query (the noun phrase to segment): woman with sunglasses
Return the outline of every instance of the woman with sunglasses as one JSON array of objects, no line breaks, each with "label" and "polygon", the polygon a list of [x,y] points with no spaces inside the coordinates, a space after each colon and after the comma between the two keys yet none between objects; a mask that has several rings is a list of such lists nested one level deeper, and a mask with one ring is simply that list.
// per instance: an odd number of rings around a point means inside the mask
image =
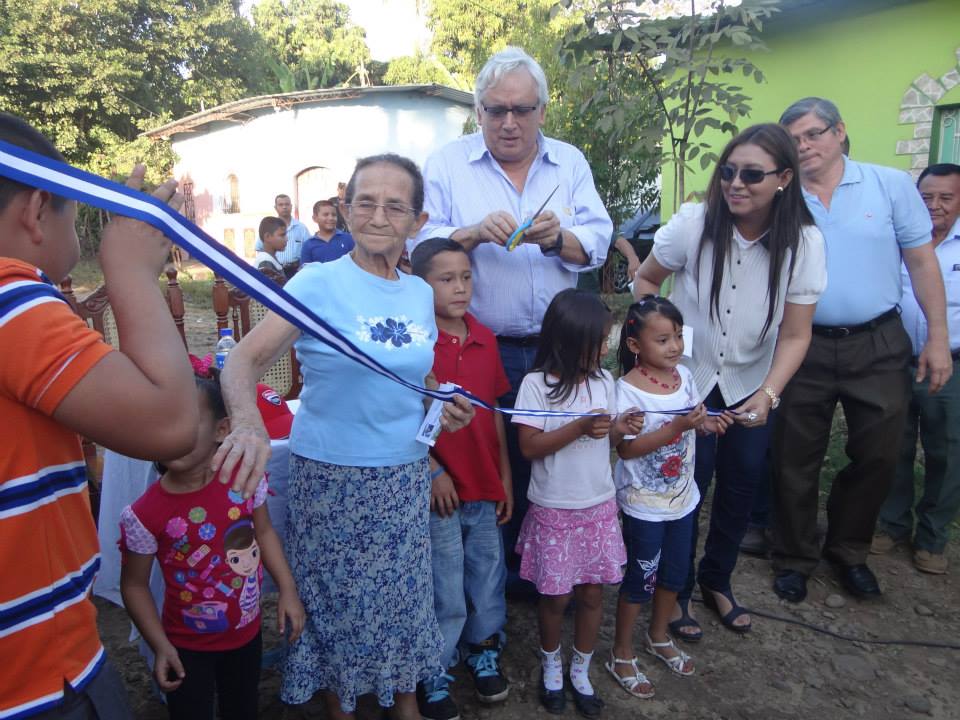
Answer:
[{"label": "woman with sunglasses", "polygon": [[[635,274],[634,294],[657,293],[669,275],[675,276],[671,298],[693,330],[692,357],[688,362],[704,404],[711,410],[723,410],[733,422],[723,435],[700,435],[696,445],[695,477],[703,498],[715,471],[717,481],[705,551],[696,573],[705,606],[715,611],[724,625],[739,634],[751,630],[750,616],[737,604],[730,582],[757,488],[767,478],[766,459],[769,435],[769,416],[779,403],[779,395],[804,358],[811,336],[814,307],[826,284],[824,243],[801,194],[797,153],[791,137],[777,124],[760,124],[746,129],[727,144],[710,179],[705,204],[684,204],[670,222],[656,233],[653,250]],[[695,643],[702,638],[702,629],[688,611],[695,575],[693,561],[686,588],[680,593],[670,629],[680,639]],[[695,520],[693,546],[695,555],[697,524]]]}]

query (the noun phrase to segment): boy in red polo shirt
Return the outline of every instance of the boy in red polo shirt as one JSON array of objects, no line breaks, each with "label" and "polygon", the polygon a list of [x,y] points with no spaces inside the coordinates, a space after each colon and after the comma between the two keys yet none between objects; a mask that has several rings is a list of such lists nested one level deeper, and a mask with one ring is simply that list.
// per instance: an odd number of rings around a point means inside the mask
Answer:
[{"label": "boy in red polo shirt", "polygon": [[[480,702],[491,703],[507,698],[509,687],[499,668],[501,636],[506,619],[504,589],[506,574],[502,539],[498,525],[506,524],[512,513],[512,484],[503,423],[501,415],[479,408],[471,424],[457,433],[442,433],[430,455],[432,486],[430,527],[436,616],[445,642],[441,660],[446,668],[456,665],[463,645]],[[453,382],[493,405],[510,387],[501,362],[494,334],[466,311],[472,297],[471,262],[463,247],[453,240],[436,238],[417,246],[411,258],[413,272],[433,287],[438,334],[433,371],[438,382]],[[422,717],[428,720],[453,720],[459,712],[449,693],[448,684],[454,679],[445,672],[417,685],[417,698]]]}]

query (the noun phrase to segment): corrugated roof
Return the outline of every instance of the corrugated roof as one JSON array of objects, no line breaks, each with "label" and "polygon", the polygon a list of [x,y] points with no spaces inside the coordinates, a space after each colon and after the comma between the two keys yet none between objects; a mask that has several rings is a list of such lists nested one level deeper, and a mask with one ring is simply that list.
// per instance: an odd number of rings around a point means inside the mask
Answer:
[{"label": "corrugated roof", "polygon": [[468,106],[473,107],[473,94],[443,85],[430,84],[426,85],[410,85],[355,87],[310,90],[257,96],[229,102],[185,117],[144,133],[149,138],[167,138],[178,133],[186,132],[215,121],[247,122],[255,116],[256,111],[269,108],[289,109],[297,105],[358,98],[367,95],[405,92],[440,97]]}]

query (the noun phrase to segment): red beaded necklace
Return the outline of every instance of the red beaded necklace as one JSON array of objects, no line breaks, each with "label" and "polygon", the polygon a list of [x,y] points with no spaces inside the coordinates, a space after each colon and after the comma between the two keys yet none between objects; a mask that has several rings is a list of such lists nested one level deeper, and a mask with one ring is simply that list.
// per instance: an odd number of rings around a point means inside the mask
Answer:
[{"label": "red beaded necklace", "polygon": [[672,370],[672,376],[675,381],[672,385],[661,382],[646,371],[646,369],[642,367],[638,367],[640,374],[650,380],[653,384],[668,390],[675,390],[679,388],[681,381],[678,371],[674,367]]}]

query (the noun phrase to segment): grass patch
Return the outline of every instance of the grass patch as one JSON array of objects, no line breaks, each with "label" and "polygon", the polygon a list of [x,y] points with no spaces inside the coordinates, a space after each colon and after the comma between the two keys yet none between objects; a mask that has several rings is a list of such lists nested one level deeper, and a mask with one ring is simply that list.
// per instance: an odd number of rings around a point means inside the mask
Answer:
[{"label": "grass patch", "polygon": [[178,275],[178,279],[183,292],[185,303],[198,309],[213,310],[212,297],[212,290],[214,279],[213,271],[198,263],[190,261],[186,263]]},{"label": "grass patch", "polygon": [[[188,261],[178,273],[178,278],[184,297],[185,305],[200,310],[212,310],[212,289],[214,280],[213,271],[193,261]],[[74,292],[78,299],[84,298],[103,284],[103,273],[96,258],[82,257],[70,274]],[[166,292],[167,278],[162,273],[158,278],[158,285],[162,291]]]}]

